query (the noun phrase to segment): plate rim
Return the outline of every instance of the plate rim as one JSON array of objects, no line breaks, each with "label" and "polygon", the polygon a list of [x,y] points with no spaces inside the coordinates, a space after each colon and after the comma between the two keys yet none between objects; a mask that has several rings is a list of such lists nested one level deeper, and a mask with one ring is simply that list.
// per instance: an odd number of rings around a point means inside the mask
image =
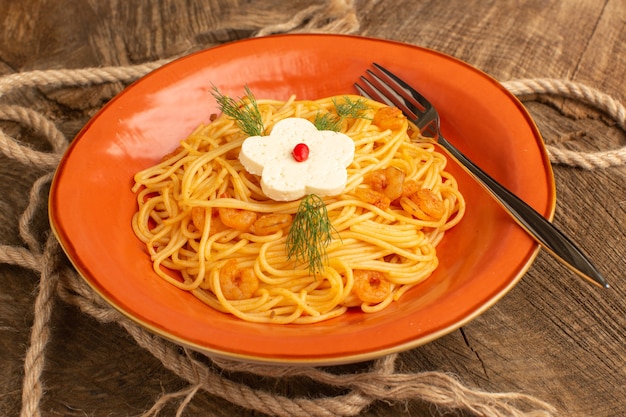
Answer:
[{"label": "plate rim", "polygon": [[159,328],[127,311],[99,288],[91,281],[98,281],[93,277],[88,277],[83,268],[73,257],[70,250],[71,242],[65,239],[63,232],[59,230],[56,218],[58,214],[53,204],[53,198],[65,164],[75,146],[85,134],[94,121],[133,86],[155,73],[176,65],[192,56],[209,53],[218,48],[224,48],[236,43],[259,42],[269,38],[292,37],[338,37],[395,44],[435,54],[475,72],[496,86],[514,102],[538,140],[538,148],[542,156],[548,188],[547,216],[549,220],[553,218],[556,206],[556,190],[553,170],[539,131],[533,119],[518,98],[492,77],[467,63],[447,54],[431,49],[416,45],[390,40],[354,35],[328,34],[282,34],[264,37],[243,39],[203,49],[173,60],[137,79],[105,104],[80,130],[64,154],[55,172],[50,189],[50,197],[48,201],[48,214],[51,230],[70,261],[82,279],[111,306],[135,323],[173,342],[187,346],[214,356],[251,362],[298,365],[334,365],[369,360],[389,354],[404,351],[430,342],[463,326],[485,312],[495,304],[517,284],[533,263],[540,249],[539,245],[534,245],[534,250],[529,254],[528,259],[512,279],[486,303],[453,324],[423,337],[389,347],[367,352],[336,356],[330,355],[307,358],[298,357],[290,358],[252,355],[214,349],[182,339]]}]

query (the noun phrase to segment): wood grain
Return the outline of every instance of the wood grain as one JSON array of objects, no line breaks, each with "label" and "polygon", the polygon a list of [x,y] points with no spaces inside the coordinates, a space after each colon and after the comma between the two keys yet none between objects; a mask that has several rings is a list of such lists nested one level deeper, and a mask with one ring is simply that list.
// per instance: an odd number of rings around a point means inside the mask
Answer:
[{"label": "wood grain", "polygon": [[[579,243],[611,281],[610,291],[592,289],[542,251],[521,282],[495,306],[460,330],[401,355],[398,367],[406,373],[433,370],[455,373],[464,383],[489,391],[517,391],[535,395],[557,406],[564,417],[617,416],[626,414],[626,310],[624,276],[626,269],[626,217],[625,166],[589,171],[563,166],[554,166],[558,200],[554,222]],[[361,28],[357,34],[396,40],[436,49],[468,62],[501,81],[539,77],[562,78],[590,85],[626,103],[626,9],[623,0],[511,0],[506,2],[409,0],[356,1]],[[0,0],[0,75],[37,69],[74,68],[134,64],[178,56],[203,48],[253,35],[261,27],[289,20],[296,12],[319,2],[196,0],[79,1]],[[98,323],[72,307],[58,301],[53,318],[53,336],[45,359],[43,415],[84,416],[139,415],[151,406],[161,393],[182,389],[186,384],[140,347],[119,326]],[[19,415],[23,357],[27,348],[38,276],[16,267],[0,264],[0,415]],[[547,97],[523,98],[547,143],[578,150],[599,150],[625,146],[626,136],[605,115],[569,100]],[[27,106],[36,102],[71,138],[97,109],[125,86],[118,85],[59,91],[43,89],[19,93],[12,99]],[[0,244],[20,244],[17,222],[31,184],[39,175],[0,155]],[[332,388],[313,386],[305,379],[277,381],[239,374],[248,384],[281,394],[311,396],[333,394]],[[259,415],[200,392],[187,408],[186,415],[241,416]],[[415,401],[404,404],[375,403],[363,416],[425,415],[452,415]],[[6,132],[45,147],[33,134],[5,121],[0,122]],[[358,372],[367,368],[368,363],[339,367],[336,372]],[[44,212],[34,225],[42,236],[48,231]],[[173,415],[178,401],[167,406],[162,415]]]}]

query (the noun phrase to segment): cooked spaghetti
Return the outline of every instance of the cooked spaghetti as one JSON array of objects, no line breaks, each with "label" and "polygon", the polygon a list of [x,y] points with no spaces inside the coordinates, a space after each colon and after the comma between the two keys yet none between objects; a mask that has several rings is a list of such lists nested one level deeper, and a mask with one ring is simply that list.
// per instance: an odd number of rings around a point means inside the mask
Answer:
[{"label": "cooked spaghetti", "polygon": [[[252,322],[287,323],[313,323],[339,316],[352,307],[368,313],[382,310],[412,287],[426,279],[438,266],[436,247],[448,230],[460,221],[465,210],[465,202],[454,177],[445,170],[447,160],[429,140],[411,140],[419,134],[398,111],[377,102],[354,96],[338,96],[312,101],[253,100],[262,118],[265,136],[279,120],[296,117],[313,121],[332,121],[337,129],[355,141],[354,159],[347,169],[347,184],[341,195],[316,197],[328,221],[330,239],[323,249],[320,267],[313,270],[302,256],[290,256],[287,243],[302,202],[313,195],[294,201],[272,201],[263,193],[259,177],[246,171],[238,157],[243,142],[248,136],[234,118],[222,113],[207,125],[201,125],[174,150],[155,165],[136,174],[133,190],[137,195],[138,209],[132,220],[133,231],[146,245],[156,274],[174,286],[190,292],[212,308]],[[338,106],[359,103],[363,110],[358,116],[339,113]],[[251,106],[251,100],[242,100],[242,106]]]}]

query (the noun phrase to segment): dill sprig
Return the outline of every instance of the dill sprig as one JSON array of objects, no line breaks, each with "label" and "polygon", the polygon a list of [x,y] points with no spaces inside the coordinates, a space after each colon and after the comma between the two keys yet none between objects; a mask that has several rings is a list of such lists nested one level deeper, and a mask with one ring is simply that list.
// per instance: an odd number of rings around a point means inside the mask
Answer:
[{"label": "dill sprig", "polygon": [[243,132],[249,136],[261,136],[265,130],[261,114],[258,107],[255,97],[247,86],[244,87],[246,95],[238,101],[230,97],[222,95],[214,85],[212,94],[216,100],[222,112],[233,119],[234,119],[237,125]]},{"label": "dill sprig", "polygon": [[317,129],[321,131],[325,130],[334,131],[336,132],[340,130],[341,126],[341,119],[337,115],[330,113],[324,113],[318,112],[315,116],[313,123]]},{"label": "dill sprig", "polygon": [[369,108],[364,100],[365,99],[360,98],[355,101],[352,100],[347,96],[344,97],[344,102],[339,105],[335,99],[333,100],[338,116],[343,119],[347,118],[351,118],[355,119],[360,118],[366,118],[366,112]]},{"label": "dill sprig", "polygon": [[327,259],[326,248],[332,239],[332,232],[335,230],[330,222],[324,201],[318,196],[314,194],[310,194],[302,199],[288,234],[286,243],[288,259],[295,257],[296,261],[304,262],[308,262],[309,272],[315,275],[322,272]]},{"label": "dill sprig", "polygon": [[363,99],[352,100],[350,97],[344,95],[342,103],[338,103],[336,99],[333,98],[336,114],[330,113],[317,113],[313,122],[318,130],[324,130],[339,131],[341,128],[344,120],[349,118],[353,119],[362,118],[367,118],[367,111],[369,107]]}]

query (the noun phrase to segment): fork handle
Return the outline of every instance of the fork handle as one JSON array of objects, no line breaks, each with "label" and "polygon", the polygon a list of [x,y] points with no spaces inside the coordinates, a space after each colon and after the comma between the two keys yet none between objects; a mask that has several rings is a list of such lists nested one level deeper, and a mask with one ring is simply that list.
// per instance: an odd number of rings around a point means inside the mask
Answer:
[{"label": "fork handle", "polygon": [[596,268],[573,242],[550,222],[530,206],[482,170],[443,137],[439,135],[438,143],[451,154],[466,170],[471,175],[494,197],[511,217],[524,229],[544,248],[571,270],[592,283],[605,288],[609,287],[608,283]]}]

